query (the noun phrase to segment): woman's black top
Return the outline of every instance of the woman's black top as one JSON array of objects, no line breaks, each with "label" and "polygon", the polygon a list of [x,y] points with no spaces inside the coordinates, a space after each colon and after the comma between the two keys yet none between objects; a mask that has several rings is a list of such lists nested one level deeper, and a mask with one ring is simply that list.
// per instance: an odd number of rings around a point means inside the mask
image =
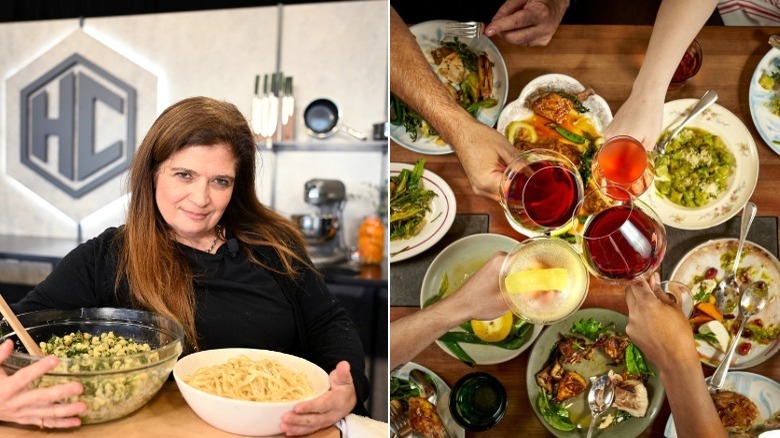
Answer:
[{"label": "woman's black top", "polygon": [[[364,403],[369,394],[369,384],[364,372],[365,358],[357,328],[317,274],[308,268],[296,281],[252,263],[235,238],[229,233],[226,242],[212,255],[181,244],[177,245],[184,259],[193,267],[196,302],[196,326],[201,350],[230,347],[268,349],[298,356],[311,361],[330,373],[339,361],[345,360],[349,362],[358,400],[354,413],[367,415]],[[115,293],[115,281],[118,268],[118,253],[114,238],[118,228],[109,228],[98,236],[78,246],[59,263],[50,275],[20,301],[12,306],[16,313],[45,309],[73,309],[87,307],[132,307],[126,280]],[[281,260],[271,247],[259,246],[251,249],[258,258],[271,267],[281,269]]]}]

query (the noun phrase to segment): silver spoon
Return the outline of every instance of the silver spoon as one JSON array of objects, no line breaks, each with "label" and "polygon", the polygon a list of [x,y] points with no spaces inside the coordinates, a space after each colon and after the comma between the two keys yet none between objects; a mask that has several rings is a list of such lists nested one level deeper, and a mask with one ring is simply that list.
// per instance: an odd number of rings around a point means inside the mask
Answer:
[{"label": "silver spoon", "polygon": [[436,388],[435,386],[425,372],[419,369],[412,369],[409,374],[409,380],[419,389],[421,397],[426,399],[435,406],[437,398]]},{"label": "silver spoon", "polygon": [[739,303],[739,312],[741,319],[740,324],[726,354],[712,376],[708,387],[710,392],[714,392],[723,386],[731,361],[745,324],[749,318],[762,310],[767,304],[769,287],[764,281],[756,281],[752,283],[742,292]]},{"label": "silver spoon", "polygon": [[776,49],[780,50],[780,35],[776,34],[769,36],[769,44]]},{"label": "silver spoon", "polygon": [[718,309],[724,314],[729,313],[736,307],[736,298],[739,293],[739,287],[736,278],[738,267],[740,262],[741,254],[748,231],[757,213],[757,208],[754,203],[749,202],[744,206],[741,223],[740,235],[733,265],[731,272],[725,275],[715,288],[714,292]]},{"label": "silver spoon", "polygon": [[593,382],[587,398],[589,407],[591,411],[592,417],[586,438],[591,438],[593,433],[594,427],[597,421],[598,417],[612,405],[614,398],[614,386],[612,381],[608,375],[602,375]]},{"label": "silver spoon", "polygon": [[707,90],[703,96],[691,110],[687,117],[666,137],[655,146],[655,155],[662,155],[664,152],[667,145],[679,132],[682,128],[688,124],[688,122],[697,116],[707,108],[713,104],[718,98],[718,93],[714,90]]}]

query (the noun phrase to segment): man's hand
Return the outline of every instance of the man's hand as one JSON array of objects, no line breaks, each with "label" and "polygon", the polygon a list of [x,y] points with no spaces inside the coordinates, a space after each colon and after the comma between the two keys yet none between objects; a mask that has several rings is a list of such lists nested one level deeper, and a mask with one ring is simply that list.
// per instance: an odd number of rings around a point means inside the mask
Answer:
[{"label": "man's hand", "polygon": [[569,0],[507,0],[499,9],[491,22],[486,26],[485,35],[490,36],[498,35],[506,41],[516,45],[525,46],[545,46],[550,42],[560,23],[569,4]]}]

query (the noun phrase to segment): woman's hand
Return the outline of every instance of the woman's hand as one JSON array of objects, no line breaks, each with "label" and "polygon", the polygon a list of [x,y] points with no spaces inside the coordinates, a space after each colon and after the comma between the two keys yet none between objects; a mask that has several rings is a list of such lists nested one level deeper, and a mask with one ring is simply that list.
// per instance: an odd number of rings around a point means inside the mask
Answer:
[{"label": "woman's hand", "polygon": [[[68,403],[56,403],[62,400],[81,394],[83,390],[81,383],[75,382],[39,389],[30,389],[29,384],[47,372],[55,368],[59,362],[55,356],[48,356],[28,366],[9,376],[0,370],[0,421],[32,425],[44,428],[67,428],[80,426],[81,421],[78,415],[84,413],[87,408],[83,402]],[[13,350],[13,343],[8,339],[0,347],[0,363],[4,362],[11,354]]]},{"label": "woman's hand", "polygon": [[664,98],[664,90],[657,91],[653,89],[650,93],[645,93],[633,91],[629,97],[619,109],[612,121],[606,128],[604,134],[606,140],[617,135],[628,135],[640,141],[649,152],[653,150],[662,130]]},{"label": "woman's hand", "polygon": [[349,362],[343,361],[338,363],[336,369],[330,373],[330,390],[321,396],[314,399],[296,404],[292,412],[284,414],[282,418],[281,430],[288,436],[309,434],[321,429],[332,426],[351,412],[357,402],[357,396],[350,372]]}]

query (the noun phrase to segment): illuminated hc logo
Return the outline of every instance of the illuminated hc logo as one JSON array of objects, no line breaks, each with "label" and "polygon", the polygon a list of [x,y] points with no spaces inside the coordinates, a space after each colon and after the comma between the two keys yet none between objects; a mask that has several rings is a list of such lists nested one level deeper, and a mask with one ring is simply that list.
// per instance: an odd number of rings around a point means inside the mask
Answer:
[{"label": "illuminated hc logo", "polygon": [[21,162],[74,198],[79,198],[126,170],[134,153],[136,109],[136,90],[80,55],[74,54],[22,90],[20,111],[21,117],[20,154]]}]

